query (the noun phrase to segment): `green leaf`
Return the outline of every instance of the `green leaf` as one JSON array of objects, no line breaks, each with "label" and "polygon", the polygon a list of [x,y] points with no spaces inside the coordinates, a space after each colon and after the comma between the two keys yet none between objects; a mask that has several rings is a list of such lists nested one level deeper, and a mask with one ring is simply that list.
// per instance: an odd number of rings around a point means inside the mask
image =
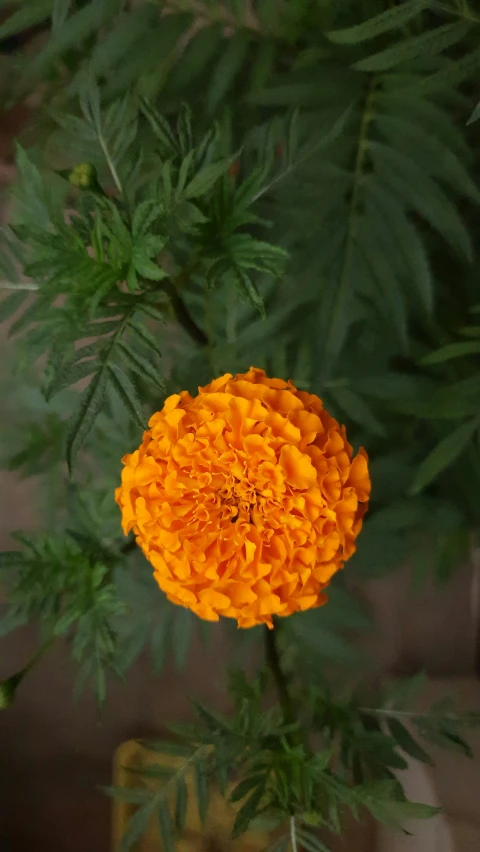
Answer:
[{"label": "green leaf", "polygon": [[152,362],[137,353],[135,350],[123,343],[119,343],[118,348],[130,368],[144,379],[148,379],[163,391],[165,390],[164,381]]},{"label": "green leaf", "polygon": [[180,832],[184,830],[187,811],[188,797],[187,787],[185,781],[184,774],[180,773],[177,778],[176,782],[175,805],[175,827],[178,832]]},{"label": "green leaf", "polygon": [[139,237],[147,233],[153,224],[165,215],[164,206],[153,199],[149,199],[142,202],[136,207],[132,220],[132,234],[134,241]]},{"label": "green leaf", "polygon": [[447,345],[427,355],[420,360],[420,364],[426,366],[441,363],[460,357],[467,355],[480,353],[480,341],[462,341]]},{"label": "green leaf", "polygon": [[410,490],[410,494],[417,494],[458,458],[468,444],[475,431],[479,428],[479,422],[476,418],[462,424],[448,436],[442,440],[420,465]]},{"label": "green leaf", "polygon": [[236,802],[242,800],[251,790],[259,785],[259,783],[265,780],[265,774],[256,774],[241,780],[232,791],[230,797],[230,802]]},{"label": "green leaf", "polygon": [[370,182],[367,188],[368,195],[387,229],[388,229],[406,266],[412,277],[427,312],[431,314],[433,307],[433,286],[428,256],[419,231],[408,219],[405,212],[394,195],[386,191],[378,184]]},{"label": "green leaf", "polygon": [[83,360],[77,363],[61,366],[51,380],[47,382],[44,391],[45,399],[49,401],[58,393],[65,388],[70,387],[80,381],[92,375],[98,368],[98,362],[93,359],[88,360]]},{"label": "green leaf", "polygon": [[109,786],[105,787],[102,787],[102,792],[115,799],[126,802],[130,804],[142,804],[151,799],[151,793],[149,790],[136,788],[118,787]]},{"label": "green leaf", "polygon": [[467,122],[467,126],[473,123],[479,119],[480,117],[480,102],[479,102],[473,111],[470,117]]},{"label": "green leaf", "polygon": [[107,380],[107,370],[102,366],[93,377],[88,386],[82,394],[76,411],[69,422],[66,440],[66,455],[68,467],[71,475],[77,453],[90,432],[103,405],[105,397]]},{"label": "green leaf", "polygon": [[142,430],[146,429],[146,426],[141,404],[134,387],[127,375],[117,365],[109,365],[108,370],[109,377],[113,387],[129,413],[132,419]]},{"label": "green leaf", "polygon": [[236,839],[247,831],[250,823],[256,815],[265,791],[265,778],[253,792],[249,798],[245,802],[237,813],[232,832],[232,838]]},{"label": "green leaf", "polygon": [[330,852],[327,846],[315,835],[305,830],[297,829],[297,838],[301,847],[305,848],[309,852]]},{"label": "green leaf", "polygon": [[407,0],[400,5],[396,5],[361,23],[345,29],[331,31],[325,34],[332,42],[340,44],[357,44],[375,38],[384,33],[403,26],[425,8],[426,0]]},{"label": "green leaf", "polygon": [[408,729],[393,715],[387,717],[387,725],[392,736],[404,752],[415,759],[429,765],[434,765],[434,762],[428,754],[413,738]]},{"label": "green leaf", "polygon": [[221,175],[225,173],[236,158],[237,155],[206,166],[197,173],[186,187],[183,193],[184,198],[188,199],[197,198],[208,192]]},{"label": "green leaf", "polygon": [[439,813],[441,809],[424,804],[398,798],[398,793],[389,782],[379,782],[366,789],[357,788],[357,795],[376,820],[397,828],[402,828],[402,823],[406,820],[431,818]]},{"label": "green leaf", "polygon": [[439,53],[461,40],[471,30],[471,23],[464,21],[459,21],[441,26],[412,37],[401,40],[394,45],[382,51],[355,63],[353,67],[357,70],[369,72],[385,71],[398,65],[409,62],[427,54],[432,55]]},{"label": "green leaf", "polygon": [[470,237],[455,207],[432,179],[411,159],[383,144],[369,140],[368,145],[372,152],[375,168],[380,178],[399,198],[404,200],[410,207],[418,211],[424,219],[448,241],[456,253],[460,251],[467,260],[471,260],[472,254]]},{"label": "green leaf", "polygon": [[163,799],[161,799],[158,805],[157,816],[158,814],[159,829],[164,851],[166,852],[175,852],[175,841],[174,830],[167,802]]},{"label": "green leaf", "polygon": [[52,12],[53,0],[35,0],[35,2],[25,3],[8,17],[0,26],[0,39],[4,40],[24,31],[36,26],[49,18]]},{"label": "green leaf", "polygon": [[4,298],[0,301],[0,322],[2,322],[9,318],[19,309],[26,299],[28,295],[28,291],[20,289],[12,291]]},{"label": "green leaf", "polygon": [[130,329],[146,347],[156,353],[161,358],[163,354],[162,349],[159,342],[149,329],[141,322],[133,322],[128,325]]},{"label": "green leaf", "polygon": [[73,0],[54,0],[52,12],[52,31],[54,33],[64,24],[73,5]]},{"label": "green leaf", "polygon": [[357,394],[349,388],[340,386],[330,388],[329,392],[339,407],[356,423],[364,427],[369,432],[374,435],[381,436],[385,436],[385,430],[381,422],[375,416],[366,402]]},{"label": "green leaf", "polygon": [[139,841],[146,831],[153,815],[157,807],[157,802],[155,797],[151,796],[150,800],[146,802],[136,811],[129,821],[125,832],[121,839],[119,847],[119,852],[131,852],[135,844]]},{"label": "green leaf", "polygon": [[207,115],[212,116],[216,111],[229,90],[232,86],[237,76],[244,65],[250,42],[250,34],[244,30],[238,30],[226,41],[226,46],[220,59],[210,77],[211,82],[205,97],[205,110]]},{"label": "green leaf", "polygon": [[[87,38],[93,33],[99,30],[103,24],[114,16],[118,12],[119,0],[105,0],[101,3],[89,3],[67,19],[62,26],[35,57],[29,69],[29,80],[43,71],[59,56],[71,48],[79,46],[83,40]],[[50,1],[50,11],[53,4]]]},{"label": "green leaf", "polygon": [[461,158],[433,134],[428,132],[426,128],[413,121],[391,115],[376,115],[375,122],[378,127],[391,145],[407,156],[411,156],[420,167],[424,167],[430,174],[450,185],[453,191],[464,195],[477,203],[480,199],[480,194],[475,182],[471,178]]},{"label": "green leaf", "polygon": [[202,824],[205,824],[208,809],[209,799],[208,774],[206,765],[202,754],[194,761],[193,770],[198,812]]},{"label": "green leaf", "polygon": [[155,281],[159,281],[169,276],[168,273],[157,263],[153,261],[143,252],[141,248],[134,247],[132,258],[135,269],[139,275],[148,280]]},{"label": "green leaf", "polygon": [[448,91],[459,86],[461,82],[474,76],[480,66],[480,48],[478,48],[457,59],[449,63],[445,67],[431,75],[422,78],[417,85],[422,94],[430,95],[444,91]]},{"label": "green leaf", "polygon": [[236,267],[235,271],[236,279],[238,283],[240,292],[244,295],[249,303],[258,310],[262,318],[265,318],[265,309],[263,300],[256,286],[249,276],[241,268]]}]

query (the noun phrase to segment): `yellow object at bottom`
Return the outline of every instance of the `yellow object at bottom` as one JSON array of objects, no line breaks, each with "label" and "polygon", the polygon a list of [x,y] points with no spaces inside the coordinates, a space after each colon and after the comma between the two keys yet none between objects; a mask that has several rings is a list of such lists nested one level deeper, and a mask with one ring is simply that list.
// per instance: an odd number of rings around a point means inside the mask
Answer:
[{"label": "yellow object at bottom", "polygon": [[[235,841],[231,839],[232,829],[239,806],[229,803],[213,784],[210,790],[208,816],[203,826],[200,820],[196,805],[193,772],[188,766],[184,775],[188,793],[188,801],[185,828],[176,841],[176,852],[231,852],[259,852],[267,847],[271,838],[266,832],[248,832]],[[141,775],[141,770],[153,770],[159,766],[176,768],[185,763],[184,759],[156,753],[146,748],[136,741],[128,741],[120,746],[115,753],[113,786],[122,788],[145,787],[157,790],[161,780],[148,778]],[[121,839],[137,806],[114,798],[113,813],[112,852],[118,852]],[[157,815],[153,814],[145,833],[135,846],[135,852],[159,852],[164,849],[159,833]],[[172,796],[167,798],[172,813],[174,804],[173,791]]]}]

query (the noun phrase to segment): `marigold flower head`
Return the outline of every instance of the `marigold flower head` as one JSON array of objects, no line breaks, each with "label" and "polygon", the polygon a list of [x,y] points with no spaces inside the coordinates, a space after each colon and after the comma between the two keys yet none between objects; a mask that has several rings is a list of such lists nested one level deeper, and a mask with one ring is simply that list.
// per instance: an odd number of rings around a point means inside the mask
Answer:
[{"label": "marigold flower head", "polygon": [[171,602],[190,608],[201,618],[214,621],[223,616],[235,618],[241,628],[265,623],[272,627],[272,615],[282,616],[321,605],[326,599],[323,590],[353,552],[371,490],[366,453],[361,448],[354,459],[344,428],[326,412],[319,397],[296,389],[291,382],[267,377],[263,370],[254,368],[233,377],[228,373],[200,389],[195,398],[185,391],[168,397],[161,411],[152,416],[139,449],[123,458],[122,484],[114,494],[122,512],[124,534],[133,529],[138,543],[153,566],[156,580]]}]

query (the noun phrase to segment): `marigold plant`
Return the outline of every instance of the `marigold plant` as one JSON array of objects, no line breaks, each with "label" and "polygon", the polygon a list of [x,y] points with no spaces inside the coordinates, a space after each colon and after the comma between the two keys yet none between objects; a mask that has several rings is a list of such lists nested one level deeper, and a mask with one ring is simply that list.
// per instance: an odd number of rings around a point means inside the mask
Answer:
[{"label": "marigold plant", "polygon": [[[105,790],[125,806],[128,820],[117,849],[128,852],[150,842],[168,852],[193,844],[192,813],[204,848],[219,846],[209,827],[219,791],[227,802],[233,840],[265,827],[264,852],[318,852],[350,845],[341,835],[349,813],[359,819],[352,843],[361,848],[363,814],[398,829],[438,809],[408,800],[402,784],[409,761],[431,763],[440,746],[471,754],[464,729],[480,725],[480,715],[443,698],[426,705],[421,652],[409,657],[412,677],[392,682],[401,657],[379,654],[392,596],[372,594],[371,581],[407,565],[417,589],[432,575],[445,582],[479,545],[480,520],[479,260],[477,226],[480,205],[478,76],[480,19],[473,0],[363,0],[359,2],[263,0],[15,0],[0,21],[2,91],[34,120],[15,148],[15,184],[0,230],[0,324],[7,320],[13,348],[3,351],[2,465],[8,469],[9,525],[17,493],[39,501],[32,532],[16,531],[12,549],[0,552],[0,634],[5,644],[0,716],[27,690],[51,696],[40,712],[59,716],[46,665],[32,680],[28,673],[58,642],[70,651],[79,690],[93,691],[99,710],[109,698],[110,683],[143,659],[133,684],[146,713],[113,694],[107,717],[124,736],[152,735],[149,705],[167,738],[134,748],[139,765],[125,765],[121,785]],[[6,759],[21,780],[28,775],[28,754],[8,736]],[[88,729],[74,721],[85,703],[70,711],[79,739],[59,741],[62,753],[81,750]],[[77,820],[79,849],[95,847],[91,819]],[[179,689],[194,696],[188,725],[179,725]],[[8,790],[13,812],[21,812],[26,790],[13,778]],[[29,848],[39,848],[33,822],[21,834]],[[200,704],[190,675],[194,667],[204,676]],[[30,660],[21,653],[32,641],[34,625],[40,629]],[[35,485],[16,493],[14,475]],[[49,797],[42,822],[55,825]],[[445,629],[437,612],[430,639]],[[18,846],[2,829],[3,849]],[[26,643],[15,636],[30,623]]]},{"label": "marigold plant", "polygon": [[321,605],[327,599],[323,591],[332,576],[353,553],[371,489],[365,450],[361,448],[354,459],[345,428],[326,412],[318,396],[297,390],[291,381],[267,377],[263,370],[252,368],[246,373],[218,377],[193,397],[186,391],[168,397],[161,412],[154,413],[139,449],[123,458],[122,485],[115,491],[126,535],[133,528],[138,543],[153,566],[156,580],[172,602],[188,607],[203,619],[218,620],[220,615],[236,618],[240,627],[272,622],[272,615],[282,616]]}]

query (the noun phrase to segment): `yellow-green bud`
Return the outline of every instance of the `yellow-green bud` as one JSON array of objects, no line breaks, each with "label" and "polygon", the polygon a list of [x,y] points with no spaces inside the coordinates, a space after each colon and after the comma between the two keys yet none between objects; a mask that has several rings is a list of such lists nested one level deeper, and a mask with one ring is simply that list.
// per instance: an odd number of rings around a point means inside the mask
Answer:
[{"label": "yellow-green bud", "polygon": [[73,169],[70,173],[68,179],[73,185],[81,189],[92,189],[98,187],[97,174],[95,167],[89,163],[81,163],[76,166]]}]

